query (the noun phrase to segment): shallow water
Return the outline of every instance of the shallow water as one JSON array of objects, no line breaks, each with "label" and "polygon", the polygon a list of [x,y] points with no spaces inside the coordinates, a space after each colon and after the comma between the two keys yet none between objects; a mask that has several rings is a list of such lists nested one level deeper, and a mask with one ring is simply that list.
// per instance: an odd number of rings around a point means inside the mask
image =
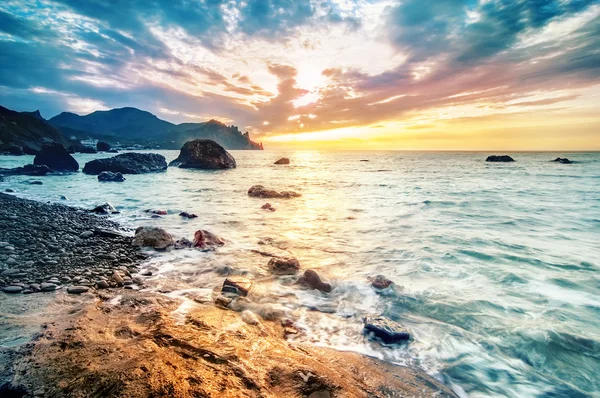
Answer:
[{"label": "shallow water", "polygon": [[[215,252],[175,251],[153,258],[152,264],[160,269],[155,281],[172,296],[206,295],[224,279],[212,271],[225,265],[256,280],[256,296],[298,317],[308,333],[298,338],[316,344],[366,353],[391,361],[420,366],[470,397],[600,397],[600,153],[517,153],[513,164],[485,163],[485,153],[350,152],[307,152],[231,151],[238,164],[238,169],[213,172],[169,168],[165,173],[127,176],[126,183],[98,183],[95,177],[80,173],[62,176],[6,178],[0,189],[13,188],[19,196],[55,201],[66,194],[66,204],[88,207],[108,200],[123,213],[114,217],[128,226],[160,225],[177,237],[192,237],[195,229],[206,229],[228,239],[228,244]],[[265,248],[257,243],[268,237],[298,258],[304,268],[315,268],[337,286],[330,295],[297,289],[288,279],[270,279],[265,266],[269,259],[249,254],[248,249]],[[361,317],[368,313],[382,313],[408,326],[416,339],[407,346],[387,348],[366,341],[361,334]],[[278,210],[272,214],[259,208],[267,201],[248,197],[246,191],[253,184],[301,192],[302,198],[268,201]],[[378,295],[366,284],[366,276],[381,273],[398,283],[395,290]],[[15,167],[32,161],[27,157],[0,157],[0,167]],[[166,209],[171,214],[161,219],[151,219],[143,209]],[[568,166],[547,161],[563,155],[578,162]],[[200,215],[196,220],[184,221],[177,214],[183,210]],[[290,166],[271,165],[282,155],[291,158]],[[77,154],[80,164],[102,155]],[[177,156],[177,151],[158,151],[171,160]],[[25,181],[40,179],[45,185],[27,185]],[[194,304],[186,302],[181,311]]]}]

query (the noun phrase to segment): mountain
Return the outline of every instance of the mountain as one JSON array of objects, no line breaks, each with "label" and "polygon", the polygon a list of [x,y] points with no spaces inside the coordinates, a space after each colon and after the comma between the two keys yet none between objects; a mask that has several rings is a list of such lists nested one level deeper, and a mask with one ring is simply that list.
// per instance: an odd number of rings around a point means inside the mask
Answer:
[{"label": "mountain", "polygon": [[55,142],[59,143],[67,148],[74,144],[68,139],[57,129],[46,122],[41,116],[39,111],[31,112],[16,112],[0,106],[0,149],[5,149],[13,145],[17,145],[25,149],[29,149],[33,150],[32,152],[39,150],[44,143]]},{"label": "mountain", "polygon": [[64,112],[50,119],[49,123],[61,130],[67,136],[74,136],[80,139],[92,138],[115,142],[125,145],[131,145],[135,144],[166,149],[179,149],[186,140],[201,138],[212,139],[228,149],[262,149],[262,145],[251,141],[248,134],[242,134],[236,126],[229,126],[214,120],[203,123],[184,123],[177,125],[160,119],[151,113],[130,107],[103,111],[99,111],[83,116],[68,112]]}]

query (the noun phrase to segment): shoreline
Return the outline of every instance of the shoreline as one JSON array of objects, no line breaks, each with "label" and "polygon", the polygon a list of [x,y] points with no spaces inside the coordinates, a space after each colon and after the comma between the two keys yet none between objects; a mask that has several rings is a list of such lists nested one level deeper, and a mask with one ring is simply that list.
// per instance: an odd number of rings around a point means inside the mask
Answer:
[{"label": "shoreline", "polygon": [[[1,349],[0,354],[9,364],[0,373],[0,391],[22,397],[113,396],[143,397],[158,396],[247,396],[268,397],[285,396],[324,397],[363,396],[386,397],[402,396],[421,397],[437,394],[447,397],[457,397],[449,388],[419,370],[393,365],[355,353],[343,352],[290,342],[285,337],[290,329],[276,319],[265,320],[248,311],[237,312],[217,305],[220,291],[214,290],[212,299],[189,312],[182,323],[172,315],[181,302],[157,293],[135,290],[134,274],[146,255],[131,247],[131,237],[108,230],[121,231],[118,223],[83,210],[58,204],[47,204],[0,193],[0,223],[4,223],[0,237],[21,238],[24,228],[31,228],[32,218],[46,217],[50,226],[36,229],[34,236],[70,236],[62,249],[72,248],[73,257],[46,245],[37,251],[27,245],[15,246],[10,256],[3,252],[2,261],[12,257],[19,263],[11,265],[20,272],[2,273],[2,287],[26,282],[35,275],[35,282],[52,277],[59,278],[56,288],[78,285],[90,288],[68,313],[44,323],[40,332],[29,342],[16,349]],[[123,269],[120,256],[114,258],[107,256],[115,249],[130,253],[131,262]],[[132,282],[118,288],[110,276],[115,271]],[[58,275],[59,264],[54,264],[55,255],[71,264]],[[97,280],[111,282],[107,289],[98,289]],[[95,232],[91,237],[80,237],[86,231]],[[58,217],[50,221],[50,214]],[[84,257],[86,262],[76,265]]]}]

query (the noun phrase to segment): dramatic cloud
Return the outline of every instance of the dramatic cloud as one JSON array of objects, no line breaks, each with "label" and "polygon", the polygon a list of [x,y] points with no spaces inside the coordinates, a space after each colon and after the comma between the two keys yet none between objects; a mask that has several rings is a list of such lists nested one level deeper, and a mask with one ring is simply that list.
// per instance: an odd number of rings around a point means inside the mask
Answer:
[{"label": "dramatic cloud", "polygon": [[483,132],[492,126],[510,131],[530,126],[521,115],[528,114],[541,125],[551,116],[559,123],[578,123],[588,138],[590,125],[600,122],[600,5],[590,0],[431,0],[425,3],[420,0],[119,0],[6,0],[0,4],[0,104],[20,110],[40,109],[46,118],[65,110],[82,113],[115,107],[135,106],[177,122],[218,118],[238,125],[258,138],[277,144],[334,140],[347,148],[378,140],[384,148],[395,142],[400,149],[419,137],[427,144],[442,136],[462,141],[466,135],[442,130],[463,125],[474,131],[470,140],[485,139],[485,132],[476,137],[475,120]]}]

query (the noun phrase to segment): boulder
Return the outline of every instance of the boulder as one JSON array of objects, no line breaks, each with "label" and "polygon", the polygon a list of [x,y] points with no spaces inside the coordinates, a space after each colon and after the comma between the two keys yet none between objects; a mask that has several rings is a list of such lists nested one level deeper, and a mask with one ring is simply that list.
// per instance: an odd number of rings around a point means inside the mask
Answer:
[{"label": "boulder", "polygon": [[136,229],[134,238],[132,242],[132,246],[145,247],[151,247],[155,249],[162,250],[174,245],[174,239],[169,233],[162,229],[157,227],[140,227]]},{"label": "boulder", "polygon": [[194,235],[193,247],[205,249],[206,248],[218,246],[223,246],[225,243],[225,241],[216,235],[208,231],[204,230],[197,230]]},{"label": "boulder", "polygon": [[109,171],[114,173],[129,174],[138,174],[163,171],[167,169],[167,164],[164,156],[157,154],[147,153],[125,153],[109,158],[92,160],[84,165],[83,172],[87,174],[97,175],[104,171]]},{"label": "boulder", "polygon": [[184,211],[179,214],[181,217],[189,219],[193,219],[199,217],[196,214],[190,213]]},{"label": "boulder", "polygon": [[6,293],[13,294],[21,293],[23,291],[23,287],[19,286],[7,286],[2,288],[2,291]]},{"label": "boulder", "polygon": [[0,174],[5,175],[18,175],[39,176],[43,176],[51,171],[49,167],[45,165],[37,165],[29,164],[24,166],[15,168],[7,169],[0,169]]},{"label": "boulder", "polygon": [[212,170],[236,168],[236,161],[224,148],[212,140],[204,139],[196,139],[198,140],[189,141],[184,144],[177,159],[170,162],[169,166],[175,166],[181,168],[188,168]]},{"label": "boulder", "polygon": [[382,275],[375,275],[377,276],[372,276],[368,277],[368,280],[374,288],[379,289],[384,289],[390,286],[393,282],[384,276]]},{"label": "boulder", "polygon": [[276,165],[290,164],[290,160],[289,159],[284,157],[285,158],[281,158],[274,163]]},{"label": "boulder", "polygon": [[188,239],[184,237],[176,241],[174,245],[175,247],[175,249],[183,249],[192,248],[193,246],[193,242]]},{"label": "boulder", "polygon": [[261,198],[276,198],[285,199],[297,197],[301,197],[301,194],[292,191],[288,191],[276,192],[278,191],[268,189],[261,185],[253,185],[248,191],[248,196],[252,197]]},{"label": "boulder", "polygon": [[64,172],[76,172],[79,168],[79,164],[68,152],[61,144],[55,143],[45,144],[34,159],[34,165],[45,165],[52,170]]},{"label": "boulder", "polygon": [[332,291],[333,288],[331,284],[332,283],[324,282],[315,270],[309,269],[304,272],[304,274],[299,278],[298,282],[303,285],[320,291],[328,293]]},{"label": "boulder", "polygon": [[106,142],[102,141],[98,141],[96,145],[96,149],[99,151],[110,151],[111,149],[111,145]]},{"label": "boulder", "polygon": [[253,282],[247,279],[243,278],[226,278],[223,284],[221,291],[223,293],[227,293],[245,297],[247,296],[252,287]]},{"label": "boulder", "polygon": [[262,207],[261,205],[261,209],[273,212],[277,210],[269,203],[265,203]]},{"label": "boulder", "polygon": [[293,257],[273,257],[269,260],[268,265],[269,269],[275,274],[286,275],[291,275],[295,274],[299,271],[300,267],[299,261]]},{"label": "boulder", "polygon": [[408,330],[398,323],[384,316],[375,316],[369,315],[364,318],[364,331],[369,334],[380,339],[385,343],[393,344],[402,342],[410,339],[410,334]]},{"label": "boulder", "polygon": [[8,153],[11,155],[17,156],[21,156],[25,154],[22,147],[17,145],[10,145],[8,149]]},{"label": "boulder", "polygon": [[88,154],[96,154],[97,152],[97,150],[95,148],[87,146],[80,146],[82,147],[78,148],[78,152]]},{"label": "boulder", "polygon": [[119,172],[103,171],[97,177],[98,181],[103,182],[121,182],[125,181],[125,177]]},{"label": "boulder", "polygon": [[109,203],[107,202],[103,204],[95,207],[94,209],[90,210],[92,212],[98,214],[109,214],[118,213],[117,210]]},{"label": "boulder", "polygon": [[45,282],[47,283],[41,283],[40,288],[41,291],[43,292],[47,292],[56,290],[57,286],[55,283]]},{"label": "boulder", "polygon": [[507,155],[502,155],[500,156],[496,155],[492,155],[487,157],[486,162],[514,162],[514,159],[511,157]]},{"label": "boulder", "polygon": [[573,162],[566,158],[561,158],[559,157],[552,161],[563,164],[572,164]]}]

